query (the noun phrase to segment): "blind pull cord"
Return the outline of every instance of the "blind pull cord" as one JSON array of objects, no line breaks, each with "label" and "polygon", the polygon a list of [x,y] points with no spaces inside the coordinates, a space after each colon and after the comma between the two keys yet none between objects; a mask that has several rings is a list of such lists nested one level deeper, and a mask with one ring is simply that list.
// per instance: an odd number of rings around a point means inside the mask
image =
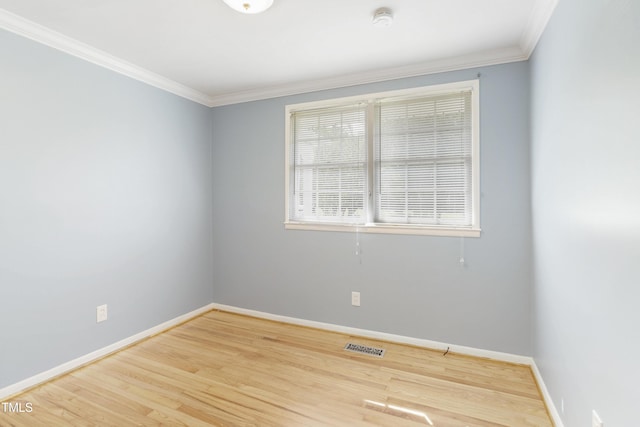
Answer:
[{"label": "blind pull cord", "polygon": [[356,245],[355,254],[358,258],[359,264],[362,264],[362,252],[360,244],[360,232],[359,227],[356,227]]}]

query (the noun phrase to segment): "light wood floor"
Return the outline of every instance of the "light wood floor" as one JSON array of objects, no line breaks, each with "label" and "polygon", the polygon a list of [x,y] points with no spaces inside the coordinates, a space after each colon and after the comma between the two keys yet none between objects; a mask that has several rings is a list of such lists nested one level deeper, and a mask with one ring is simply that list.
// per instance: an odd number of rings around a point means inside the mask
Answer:
[{"label": "light wood floor", "polygon": [[[30,413],[4,413],[0,406],[0,426],[174,426],[433,426],[437,427],[458,426],[552,426],[531,371],[530,367],[429,350],[274,322],[218,311],[212,311],[184,324],[8,400],[12,402],[30,403],[33,409]],[[383,359],[342,350],[348,341],[387,349]]]}]

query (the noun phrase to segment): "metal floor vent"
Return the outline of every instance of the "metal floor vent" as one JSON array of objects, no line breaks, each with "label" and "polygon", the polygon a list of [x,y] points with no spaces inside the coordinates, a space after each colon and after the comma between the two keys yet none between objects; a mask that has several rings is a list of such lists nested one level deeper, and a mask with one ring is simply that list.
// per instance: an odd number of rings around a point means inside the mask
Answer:
[{"label": "metal floor vent", "polygon": [[344,348],[344,350],[353,352],[363,354],[369,355],[382,358],[384,356],[385,350],[381,348],[377,348],[358,344],[351,343],[347,343]]}]

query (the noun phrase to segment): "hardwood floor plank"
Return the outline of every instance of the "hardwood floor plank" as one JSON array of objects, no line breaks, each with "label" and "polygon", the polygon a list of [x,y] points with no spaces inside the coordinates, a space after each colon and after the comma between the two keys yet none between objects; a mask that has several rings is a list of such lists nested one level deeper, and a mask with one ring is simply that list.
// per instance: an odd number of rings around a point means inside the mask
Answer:
[{"label": "hardwood floor plank", "polygon": [[[29,402],[34,406],[31,413],[0,413],[0,426],[190,426],[331,426],[448,427],[527,426],[546,427],[552,424],[529,367],[450,353],[445,356],[439,351],[270,321],[215,310],[15,397],[12,401]],[[385,357],[379,358],[343,351],[347,341],[386,349]]]}]

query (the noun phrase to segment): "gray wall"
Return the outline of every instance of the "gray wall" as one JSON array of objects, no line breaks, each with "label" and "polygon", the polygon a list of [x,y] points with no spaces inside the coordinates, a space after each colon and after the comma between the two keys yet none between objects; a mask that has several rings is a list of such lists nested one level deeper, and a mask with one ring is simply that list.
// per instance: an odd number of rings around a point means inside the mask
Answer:
[{"label": "gray wall", "polygon": [[[528,63],[517,63],[441,74],[221,107],[213,108],[214,240],[214,302],[282,315],[524,355],[531,355],[530,267],[529,92]],[[466,266],[462,269],[458,263],[462,243],[460,238],[360,234],[362,256],[355,256],[356,234],[284,230],[284,112],[286,104],[476,78],[481,71],[481,217],[482,237],[464,239]],[[361,291],[362,307],[350,306],[351,290]]]},{"label": "gray wall", "polygon": [[640,369],[637,361],[640,350],[640,286],[640,131],[638,125],[640,114],[640,24],[640,2],[625,0],[561,0],[531,60],[532,88],[532,196],[533,201],[535,358],[559,411],[564,398],[564,419],[566,427],[590,426],[591,412],[595,408],[607,426],[638,426],[637,406],[640,395]]},{"label": "gray wall", "polygon": [[[0,387],[6,386],[90,352],[211,302],[211,134],[209,109],[12,34],[0,30],[0,303]],[[98,325],[95,320],[96,305],[109,304],[109,320]]]}]

